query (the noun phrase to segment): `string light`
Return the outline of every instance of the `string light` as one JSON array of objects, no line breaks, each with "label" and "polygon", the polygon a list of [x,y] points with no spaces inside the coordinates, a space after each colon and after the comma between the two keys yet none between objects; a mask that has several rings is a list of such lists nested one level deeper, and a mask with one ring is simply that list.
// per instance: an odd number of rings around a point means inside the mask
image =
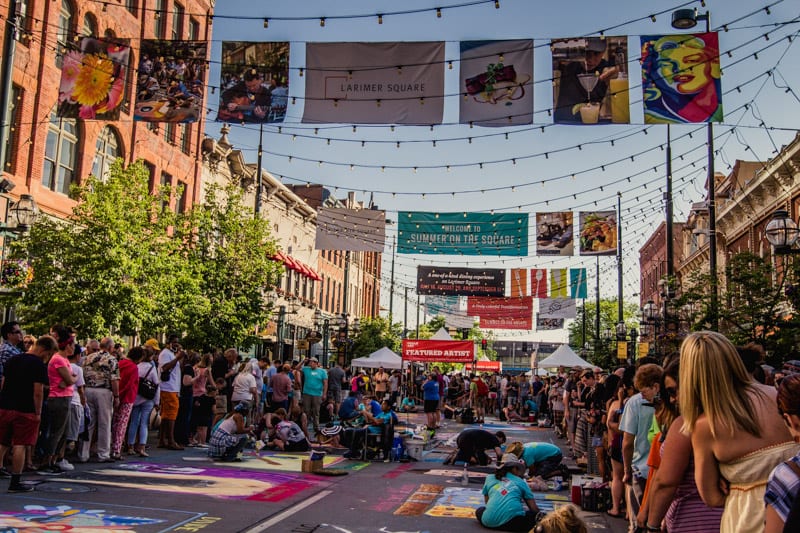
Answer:
[{"label": "string light", "polygon": [[263,25],[264,29],[268,29],[269,25],[269,20],[268,18],[264,18]]},{"label": "string light", "polygon": [[441,18],[442,17],[442,13],[441,8],[436,7],[436,16],[437,18]]},{"label": "string light", "polygon": [[378,14],[377,17],[378,24],[383,24],[383,16],[382,14]]},{"label": "string light", "polygon": [[326,19],[323,17],[321,17],[320,20],[320,27],[325,27],[325,23]]},{"label": "string light", "polygon": [[495,0],[495,7],[496,9],[500,9],[500,2],[499,0]]}]

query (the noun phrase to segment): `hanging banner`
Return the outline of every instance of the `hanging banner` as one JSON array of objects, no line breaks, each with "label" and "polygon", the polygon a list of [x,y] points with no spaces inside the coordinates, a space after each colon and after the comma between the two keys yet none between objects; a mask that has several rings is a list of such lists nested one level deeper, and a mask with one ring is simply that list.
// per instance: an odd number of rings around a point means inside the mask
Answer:
[{"label": "hanging banner", "polygon": [[542,318],[555,318],[574,319],[576,316],[576,300],[565,298],[551,298],[547,299],[539,299],[539,316]]},{"label": "hanging banner", "polygon": [[288,75],[290,46],[288,42],[253,42],[223,41],[222,52],[219,110],[216,120],[222,122],[251,123],[283,123],[286,114],[288,101]]},{"label": "hanging banner", "polygon": [[174,41],[145,39],[141,41],[140,59],[137,71],[136,98],[134,113],[134,120],[148,122],[190,123],[199,120],[204,110],[203,104],[204,98],[208,43],[204,41]]},{"label": "hanging banner", "polygon": [[528,214],[450,213],[418,212],[402,211],[398,213],[398,236],[397,253],[421,254],[528,256]]},{"label": "hanging banner", "polygon": [[587,270],[584,268],[579,268],[575,269],[570,269],[570,297],[574,299],[586,299],[588,294],[587,279]]},{"label": "hanging banner", "polygon": [[479,372],[502,372],[502,361],[478,360],[474,365],[474,371]]},{"label": "hanging banner", "polygon": [[545,331],[563,329],[564,325],[564,318],[542,318],[540,314],[537,314],[536,325],[536,331]]},{"label": "hanging banner", "polygon": [[385,239],[385,211],[380,210],[364,209],[358,210],[354,209],[321,207],[318,212],[315,244],[315,248],[319,250],[334,250],[376,252],[383,252]]},{"label": "hanging banner", "polygon": [[475,325],[476,318],[466,314],[466,307],[464,298],[456,296],[441,296],[427,295],[424,301],[425,314],[432,316],[440,316],[444,317],[446,326],[460,329],[471,328]]},{"label": "hanging banner", "polygon": [[484,329],[532,329],[533,305],[533,298],[529,297],[513,298],[502,298],[468,297],[467,302],[467,314],[480,317],[480,327]]},{"label": "hanging banner", "polygon": [[629,100],[629,85],[627,73],[628,47],[627,36],[609,36],[607,37],[588,37],[557,39],[551,41],[553,72],[553,94],[554,122],[578,124],[630,123]]},{"label": "hanging banner", "polygon": [[611,256],[616,255],[617,249],[617,233],[618,231],[615,211],[598,211],[594,212],[579,212],[580,229],[579,238],[579,255],[594,255]]},{"label": "hanging banner", "polygon": [[417,340],[405,339],[402,342],[402,358],[406,361],[435,362],[472,363],[475,357],[475,346],[473,340],[459,341]]},{"label": "hanging banner", "polygon": [[648,342],[640,342],[637,347],[637,359],[639,359],[643,357],[646,357],[649,353],[650,347],[650,343]]},{"label": "hanging banner", "polygon": [[528,295],[528,291],[527,284],[528,280],[527,275],[527,269],[511,269],[511,285],[510,294],[512,298],[524,297]]},{"label": "hanging banner", "polygon": [[548,298],[548,292],[547,269],[531,269],[531,295],[535,298]]},{"label": "hanging banner", "polygon": [[568,279],[567,278],[567,269],[550,269],[550,298],[566,298],[568,293],[567,292]]},{"label": "hanging banner", "polygon": [[460,99],[460,122],[483,126],[504,126],[528,124],[533,123],[533,40],[502,40],[500,41],[465,41],[460,43],[460,91],[464,97]]},{"label": "hanging banner", "polygon": [[472,296],[505,296],[505,269],[478,269],[425,266],[418,266],[417,281],[417,291],[419,295],[449,295]]},{"label": "hanging banner", "polygon": [[617,341],[616,345],[617,347],[617,360],[627,360],[628,356],[628,343],[625,341]]},{"label": "hanging banner", "polygon": [[723,118],[719,42],[717,32],[694,34],[660,35],[641,36],[642,89],[645,123],[689,123],[722,122]]},{"label": "hanging banner", "polygon": [[537,255],[558,256],[570,256],[574,255],[573,225],[573,212],[549,212],[549,213],[536,213],[537,249]]},{"label": "hanging banner", "polygon": [[57,117],[90,120],[114,121],[119,119],[120,109],[125,99],[127,76],[130,53],[129,39],[119,39],[107,40],[88,37],[81,37],[77,49],[68,51],[64,55],[62,61],[57,112]]},{"label": "hanging banner", "polygon": [[348,42],[344,43],[306,43],[306,85],[303,123],[437,124],[442,122],[444,96],[444,42],[391,42],[381,43]]}]

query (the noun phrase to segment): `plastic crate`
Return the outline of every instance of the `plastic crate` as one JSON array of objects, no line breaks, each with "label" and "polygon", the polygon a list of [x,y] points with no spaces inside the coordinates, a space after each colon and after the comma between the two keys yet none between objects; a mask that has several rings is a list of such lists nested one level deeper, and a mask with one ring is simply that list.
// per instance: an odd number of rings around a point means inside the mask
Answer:
[{"label": "plastic crate", "polygon": [[586,485],[581,488],[581,507],[584,511],[591,512],[603,512],[610,509],[611,499],[611,492],[607,484],[605,483],[598,485]]}]

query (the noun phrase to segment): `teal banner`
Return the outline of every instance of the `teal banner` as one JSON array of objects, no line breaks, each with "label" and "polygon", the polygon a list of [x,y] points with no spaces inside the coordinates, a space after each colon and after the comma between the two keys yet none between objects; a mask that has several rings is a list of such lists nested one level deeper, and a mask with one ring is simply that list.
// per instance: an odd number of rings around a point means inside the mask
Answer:
[{"label": "teal banner", "polygon": [[458,212],[448,213],[419,212],[400,211],[398,217],[398,228],[397,253],[416,254],[528,256],[528,215],[511,213],[497,214]]}]

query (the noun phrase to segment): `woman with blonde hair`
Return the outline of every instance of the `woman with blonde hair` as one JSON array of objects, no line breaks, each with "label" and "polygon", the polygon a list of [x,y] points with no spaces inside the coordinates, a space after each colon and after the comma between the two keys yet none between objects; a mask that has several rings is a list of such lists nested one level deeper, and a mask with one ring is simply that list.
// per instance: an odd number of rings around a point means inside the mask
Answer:
[{"label": "woman with blonde hair", "polygon": [[576,507],[572,505],[566,505],[555,510],[547,514],[543,517],[532,531],[535,533],[588,533],[588,528],[585,522],[580,518]]},{"label": "woman with blonde hair", "polygon": [[696,484],[701,497],[709,507],[724,507],[720,528],[721,533],[743,533],[763,531],[765,519],[764,495],[768,477],[775,466],[795,455],[797,447],[776,409],[776,391],[755,381],[747,372],[735,348],[727,338],[716,332],[705,331],[691,334],[683,341],[680,352],[680,380],[679,401],[684,419],[682,431],[690,433],[694,451]]}]

